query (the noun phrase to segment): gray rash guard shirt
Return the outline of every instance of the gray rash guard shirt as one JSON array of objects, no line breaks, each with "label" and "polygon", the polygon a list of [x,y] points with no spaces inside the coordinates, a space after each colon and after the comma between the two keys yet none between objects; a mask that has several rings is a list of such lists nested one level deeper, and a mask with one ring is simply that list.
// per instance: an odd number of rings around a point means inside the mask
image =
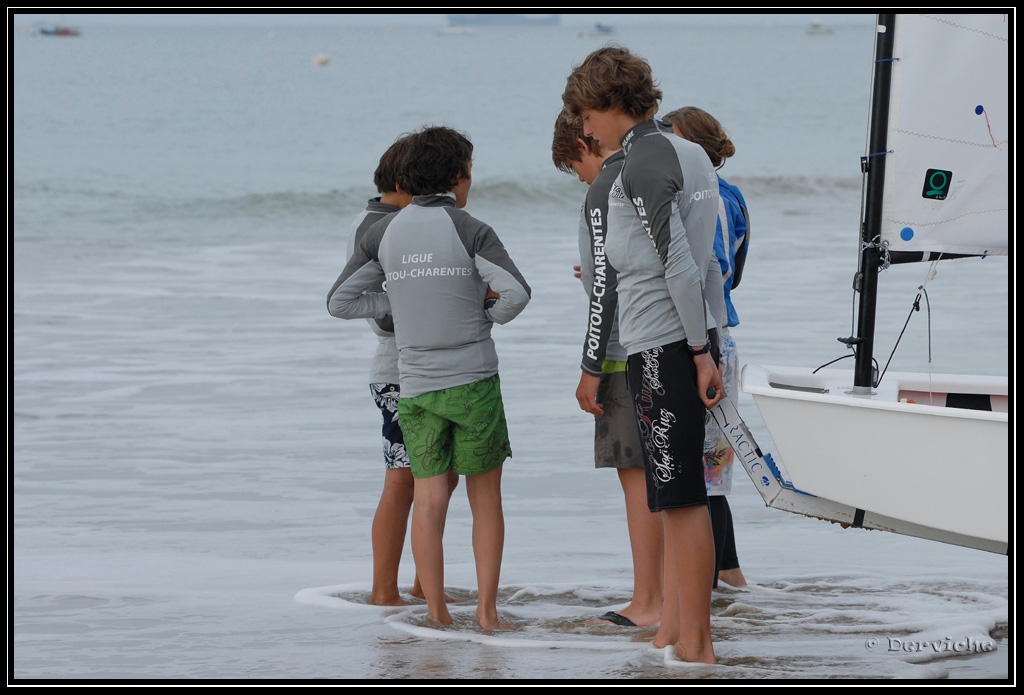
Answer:
[{"label": "gray rash guard shirt", "polygon": [[[607,232],[609,192],[622,167],[625,155],[621,150],[606,158],[598,175],[588,189],[579,223],[579,248],[581,260],[581,279],[589,297],[587,331],[583,347],[582,370],[596,376],[601,374],[604,360],[625,361],[627,356],[625,348],[620,344],[617,311],[617,272],[607,261],[605,248]],[[639,227],[639,220],[634,216],[635,224]]]},{"label": "gray rash guard shirt", "polygon": [[[720,309],[711,307],[705,294],[706,282],[719,288],[708,295],[721,295],[721,269],[712,262],[719,196],[717,174],[703,148],[673,134],[651,119],[636,125],[623,136],[624,166],[609,195],[609,229],[605,248],[608,260],[618,272],[619,322],[620,340],[629,355],[685,339],[696,347],[706,344],[708,330],[716,326]],[[638,217],[641,227],[632,223]]]},{"label": "gray rash guard shirt", "polygon": [[[339,318],[377,318],[393,316],[399,359],[401,397],[405,398],[467,384],[492,376],[498,373],[498,360],[490,329],[494,323],[505,324],[517,316],[529,302],[531,290],[492,228],[456,207],[453,195],[416,196],[411,205],[373,225],[362,238],[327,297],[328,312]],[[500,296],[484,303],[488,287]],[[382,279],[386,281],[384,293],[377,289]]]},{"label": "gray rash guard shirt", "polygon": [[[369,383],[382,383],[397,384],[399,380],[398,353],[392,321],[389,317],[383,320],[368,319],[367,321],[377,337],[378,343],[371,362]],[[347,259],[351,257],[357,244],[369,229],[374,224],[390,213],[396,212],[401,208],[385,203],[378,197],[369,200],[366,209],[357,215],[352,224],[347,244]],[[374,291],[383,291],[382,283]]]}]

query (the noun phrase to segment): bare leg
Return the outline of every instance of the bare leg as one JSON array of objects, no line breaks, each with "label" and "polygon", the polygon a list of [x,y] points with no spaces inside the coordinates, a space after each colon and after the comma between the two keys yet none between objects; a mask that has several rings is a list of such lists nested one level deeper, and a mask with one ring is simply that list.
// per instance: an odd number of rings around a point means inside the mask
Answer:
[{"label": "bare leg", "polygon": [[[449,501],[458,484],[459,476],[453,471],[449,470],[447,474],[449,487]],[[425,597],[420,584],[418,572],[416,573],[413,586],[410,591],[411,595],[417,598],[424,599]],[[446,602],[451,603],[455,602],[455,598],[446,595]],[[444,526],[447,516],[442,522],[442,534],[443,536]]]},{"label": "bare leg", "polygon": [[442,536],[450,497],[449,480],[446,474],[416,479],[415,484],[412,527],[412,548],[418,576],[430,616],[441,624],[452,624],[452,619],[448,610],[444,589],[444,566]]},{"label": "bare leg", "polygon": [[662,579],[663,595],[662,618],[653,643],[655,647],[660,648],[675,644],[679,638],[679,617],[680,613],[678,583],[676,575],[677,567],[675,546],[670,543],[667,531],[664,527],[666,522],[664,512],[653,514],[662,525],[663,546],[661,550],[663,557]]},{"label": "bare leg", "polygon": [[[706,505],[663,511],[666,547],[672,547],[675,579],[678,592],[678,636],[675,645],[677,655],[683,661],[703,663],[716,663],[711,635],[710,622],[711,595],[715,565],[714,544],[709,513]],[[665,612],[669,611],[669,602],[666,598]],[[670,562],[666,550],[666,563]],[[666,586],[666,597],[670,591]],[[663,617],[664,624],[668,617]]]},{"label": "bare leg", "polygon": [[496,606],[504,539],[504,522],[500,487],[502,466],[490,471],[466,477],[467,494],[473,517],[473,542],[478,588],[478,604],[476,616],[482,629],[502,629],[512,627],[498,617]]},{"label": "bare leg", "polygon": [[398,572],[406,535],[410,510],[412,506],[414,485],[410,468],[386,469],[384,486],[372,524],[371,535],[373,554],[373,580],[370,599],[372,605],[406,605],[398,591]]},{"label": "bare leg", "polygon": [[633,566],[634,585],[631,603],[619,612],[641,627],[655,625],[661,620],[662,610],[663,533],[661,515],[650,512],[647,505],[646,477],[644,468],[617,469],[624,495]]}]

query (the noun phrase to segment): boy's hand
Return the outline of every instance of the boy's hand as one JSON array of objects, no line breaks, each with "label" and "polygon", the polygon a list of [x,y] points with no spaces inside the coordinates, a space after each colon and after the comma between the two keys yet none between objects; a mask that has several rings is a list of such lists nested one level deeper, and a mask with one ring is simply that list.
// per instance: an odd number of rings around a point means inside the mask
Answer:
[{"label": "boy's hand", "polygon": [[603,404],[597,402],[597,393],[600,377],[592,375],[582,371],[580,382],[576,391],[576,396],[581,409],[596,416],[604,415]]},{"label": "boy's hand", "polygon": [[721,372],[710,353],[705,353],[693,357],[697,371],[697,379],[698,395],[706,407],[711,409],[721,401],[725,394]]}]

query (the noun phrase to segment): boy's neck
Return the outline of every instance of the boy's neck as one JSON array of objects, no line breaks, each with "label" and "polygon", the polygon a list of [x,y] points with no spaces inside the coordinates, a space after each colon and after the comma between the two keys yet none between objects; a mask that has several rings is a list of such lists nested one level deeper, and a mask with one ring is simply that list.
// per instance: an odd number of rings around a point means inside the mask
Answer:
[{"label": "boy's neck", "polygon": [[381,194],[380,199],[381,203],[395,206],[396,207],[403,208],[412,202],[412,196],[403,192],[393,191],[391,192],[386,192]]}]

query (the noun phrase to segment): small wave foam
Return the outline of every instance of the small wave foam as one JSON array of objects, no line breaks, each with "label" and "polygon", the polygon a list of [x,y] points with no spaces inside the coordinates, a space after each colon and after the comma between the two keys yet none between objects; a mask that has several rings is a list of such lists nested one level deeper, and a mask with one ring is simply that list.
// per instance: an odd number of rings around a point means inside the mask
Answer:
[{"label": "small wave foam", "polygon": [[[671,649],[657,650],[651,645],[658,629],[621,627],[596,619],[603,611],[619,609],[629,601],[630,587],[569,584],[510,585],[499,588],[498,608],[501,618],[513,626],[507,630],[481,630],[476,620],[476,590],[468,587],[446,587],[446,592],[457,600],[448,606],[454,623],[441,626],[431,619],[423,602],[407,596],[410,606],[382,607],[368,605],[369,584],[357,583],[303,590],[296,594],[295,601],[336,609],[376,611],[387,625],[417,640],[454,641],[525,650],[576,650],[581,653],[617,653],[621,661],[612,668],[622,677],[648,676],[661,670],[670,677],[767,679],[860,678],[924,679],[947,678],[981,660],[1005,659],[1006,639],[1000,637],[1000,626],[1005,625],[1006,597],[990,596],[987,603],[975,596],[961,605],[949,599],[963,598],[956,581],[933,584],[913,590],[896,585],[875,586],[872,577],[801,577],[748,586],[742,591],[716,591],[713,596],[712,628],[718,665],[708,666],[681,662]],[[938,601],[942,610],[922,607]]]},{"label": "small wave foam", "polygon": [[[593,632],[567,631],[556,629],[563,624],[547,621],[538,624],[531,617],[509,609],[500,610],[502,618],[511,623],[513,627],[508,630],[481,630],[476,623],[475,606],[450,609],[453,621],[452,625],[439,625],[426,614],[425,609],[387,616],[386,621],[397,629],[420,638],[447,641],[460,641],[509,648],[552,649],[579,649],[591,651],[638,651],[648,648],[650,639],[640,642],[635,641],[631,633],[624,633],[620,627],[615,633],[610,633],[605,626],[593,626]],[[568,624],[579,627],[583,622],[575,621]]]}]

